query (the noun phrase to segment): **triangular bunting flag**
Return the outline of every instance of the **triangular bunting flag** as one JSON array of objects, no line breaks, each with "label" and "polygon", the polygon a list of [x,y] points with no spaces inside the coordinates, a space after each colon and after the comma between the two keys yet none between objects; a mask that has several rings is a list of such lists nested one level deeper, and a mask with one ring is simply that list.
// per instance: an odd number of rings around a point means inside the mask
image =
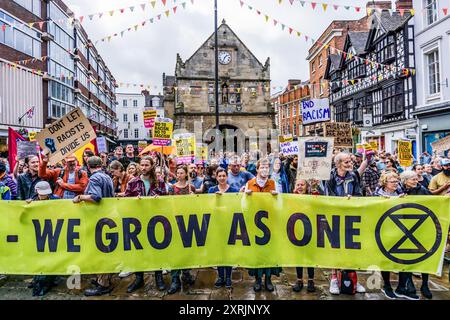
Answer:
[{"label": "triangular bunting flag", "polygon": [[156,2],[157,1],[152,1],[151,4],[153,8],[155,8]]},{"label": "triangular bunting flag", "polygon": [[161,0],[164,6],[166,5],[167,0]]},{"label": "triangular bunting flag", "polygon": [[140,5],[142,10],[145,11],[146,4],[145,3]]},{"label": "triangular bunting flag", "polygon": [[293,30],[293,28],[289,27],[289,33],[292,34]]},{"label": "triangular bunting flag", "polygon": [[327,10],[328,4],[323,3],[322,5],[324,12]]},{"label": "triangular bunting flag", "polygon": [[110,10],[112,11],[109,11],[110,16],[113,16],[114,12],[114,10]]},{"label": "triangular bunting flag", "polygon": [[311,2],[312,9],[315,10],[317,3],[315,2]]},{"label": "triangular bunting flag", "polygon": [[182,4],[183,9],[187,8],[186,7],[186,3],[184,1]]},{"label": "triangular bunting flag", "polygon": [[175,15],[177,8],[177,7],[176,5],[174,8],[173,6],[173,11]]},{"label": "triangular bunting flag", "polygon": [[165,14],[168,18],[170,14],[170,10],[166,10],[168,11],[165,11]]},{"label": "triangular bunting flag", "polygon": [[267,15],[265,15],[265,17],[266,23],[269,19],[269,16]]},{"label": "triangular bunting flag", "polygon": [[448,8],[444,8],[442,9],[445,16],[447,16],[448,12]]}]

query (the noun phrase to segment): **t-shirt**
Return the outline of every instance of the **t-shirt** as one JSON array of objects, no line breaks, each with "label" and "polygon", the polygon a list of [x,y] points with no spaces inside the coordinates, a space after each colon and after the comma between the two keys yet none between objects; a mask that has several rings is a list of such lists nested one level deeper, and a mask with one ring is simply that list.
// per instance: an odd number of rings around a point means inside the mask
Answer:
[{"label": "t-shirt", "polygon": [[196,178],[191,180],[191,182],[195,187],[196,189],[200,189],[203,183],[203,178],[201,178],[197,176]]},{"label": "t-shirt", "polygon": [[142,180],[144,184],[145,189],[145,193],[146,195],[149,194],[150,186],[150,181],[145,179],[142,179]]},{"label": "t-shirt", "polygon": [[253,174],[250,173],[246,171],[240,171],[238,175],[234,175],[234,174],[230,172],[228,176],[227,183],[232,187],[235,189],[239,190],[244,186],[245,186],[247,182],[254,178]]},{"label": "t-shirt", "polygon": [[[63,199],[73,199],[76,195],[76,193],[68,190],[65,190],[63,195]],[[75,171],[71,173],[70,171],[68,174],[68,178],[67,183],[70,184],[75,184]]]},{"label": "t-shirt", "polygon": [[[217,185],[215,186],[214,186],[210,188],[209,189],[208,193],[215,193],[219,191],[219,186]],[[238,193],[239,191],[239,190],[234,188],[231,186],[229,186],[229,187],[225,193]]]},{"label": "t-shirt", "polygon": [[[432,191],[436,190],[440,188],[449,182],[450,182],[450,176],[447,176],[442,172],[432,178],[429,185],[429,190]],[[446,195],[450,188],[448,189],[444,190],[438,195]]]}]

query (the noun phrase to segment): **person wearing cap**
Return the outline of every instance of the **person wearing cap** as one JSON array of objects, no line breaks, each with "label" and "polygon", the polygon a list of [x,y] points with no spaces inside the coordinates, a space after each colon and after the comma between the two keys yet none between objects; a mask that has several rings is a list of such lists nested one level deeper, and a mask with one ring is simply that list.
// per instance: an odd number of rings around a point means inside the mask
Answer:
[{"label": "person wearing cap", "polygon": [[47,166],[49,159],[48,154],[42,157],[42,161],[39,167],[39,177],[50,182],[54,185],[54,194],[63,199],[72,199],[78,195],[83,194],[88,182],[88,173],[77,166],[77,160],[75,156],[71,155],[65,158],[65,168],[61,168],[49,169]]},{"label": "person wearing cap", "polygon": [[442,159],[441,158],[440,164],[442,167],[442,171],[431,179],[429,186],[429,190],[431,191],[433,195],[447,195],[450,190],[450,159],[446,158]]},{"label": "person wearing cap", "polygon": [[[29,287],[32,289],[32,296],[43,296],[49,292],[51,288],[57,285],[57,281],[58,277],[53,275],[35,275]],[[53,194],[50,184],[46,181],[40,181],[34,187],[36,194],[32,201],[31,199],[26,200],[29,203],[33,201],[39,201],[56,200],[61,198]]]},{"label": "person wearing cap", "polygon": [[[87,202],[96,203],[100,203],[103,198],[114,198],[114,186],[111,177],[102,171],[103,162],[99,156],[92,156],[87,160],[87,164],[92,174],[83,195],[77,195],[73,200],[74,203]],[[94,288],[87,289],[84,293],[87,296],[98,296],[108,294],[112,291],[111,278],[111,274],[102,274],[97,276]]]}]

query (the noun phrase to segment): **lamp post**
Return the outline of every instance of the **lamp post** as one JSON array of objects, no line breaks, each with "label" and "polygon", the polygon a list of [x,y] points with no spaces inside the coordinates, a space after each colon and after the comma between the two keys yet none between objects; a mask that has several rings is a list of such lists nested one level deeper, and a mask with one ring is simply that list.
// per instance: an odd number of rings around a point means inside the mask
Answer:
[{"label": "lamp post", "polygon": [[214,9],[215,31],[215,111],[216,125],[216,129],[219,130],[219,85],[218,64],[218,26],[217,5],[217,0],[214,0]]}]

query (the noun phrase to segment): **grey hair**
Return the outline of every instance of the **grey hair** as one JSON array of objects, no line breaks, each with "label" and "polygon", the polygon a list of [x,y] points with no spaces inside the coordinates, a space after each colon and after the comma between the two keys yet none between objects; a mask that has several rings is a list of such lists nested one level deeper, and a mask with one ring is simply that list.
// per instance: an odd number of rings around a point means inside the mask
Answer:
[{"label": "grey hair", "polygon": [[400,174],[401,183],[404,185],[406,182],[408,180],[415,177],[418,177],[417,173],[413,171],[409,170],[407,171],[405,171]]},{"label": "grey hair", "polygon": [[335,154],[334,161],[335,165],[338,166],[338,165],[342,160],[345,157],[350,155],[350,153],[346,152],[341,152],[336,155]]}]

